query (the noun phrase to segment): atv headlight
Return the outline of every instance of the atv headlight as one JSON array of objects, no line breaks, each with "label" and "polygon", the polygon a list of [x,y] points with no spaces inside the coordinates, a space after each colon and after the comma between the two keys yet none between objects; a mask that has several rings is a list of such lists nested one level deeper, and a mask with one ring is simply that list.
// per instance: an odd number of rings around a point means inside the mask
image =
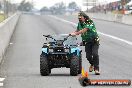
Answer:
[{"label": "atv headlight", "polygon": [[53,49],[49,49],[49,52],[53,52]]},{"label": "atv headlight", "polygon": [[69,52],[69,49],[65,49],[65,52]]}]

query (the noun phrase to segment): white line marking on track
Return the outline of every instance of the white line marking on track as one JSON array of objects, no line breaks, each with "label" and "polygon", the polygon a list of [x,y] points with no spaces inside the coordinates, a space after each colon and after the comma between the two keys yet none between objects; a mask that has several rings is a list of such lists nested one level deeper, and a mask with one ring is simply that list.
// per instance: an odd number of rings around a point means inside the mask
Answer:
[{"label": "white line marking on track", "polygon": [[3,85],[2,81],[3,82],[5,79],[6,78],[0,78],[0,87],[4,86]]},{"label": "white line marking on track", "polygon": [[118,37],[107,34],[103,33],[98,31],[99,34],[109,37],[113,39],[121,41],[130,45],[132,45],[132,42],[128,41],[124,39],[122,39]]},{"label": "white line marking on track", "polygon": [[[111,35],[103,33],[98,31],[98,33],[104,36],[109,37],[116,40],[123,42],[127,44],[132,45],[132,42],[124,39],[122,39],[118,37]],[[75,26],[77,26],[77,24],[73,22],[68,21],[61,18],[55,17],[57,16],[53,16],[49,15],[52,17],[63,22],[65,22],[71,24]]]},{"label": "white line marking on track", "polygon": [[0,87],[4,86],[3,85],[3,83],[0,83]]},{"label": "white line marking on track", "polygon": [[10,43],[11,46],[13,43]]},{"label": "white line marking on track", "polygon": [[0,78],[0,82],[5,80],[5,78]]}]

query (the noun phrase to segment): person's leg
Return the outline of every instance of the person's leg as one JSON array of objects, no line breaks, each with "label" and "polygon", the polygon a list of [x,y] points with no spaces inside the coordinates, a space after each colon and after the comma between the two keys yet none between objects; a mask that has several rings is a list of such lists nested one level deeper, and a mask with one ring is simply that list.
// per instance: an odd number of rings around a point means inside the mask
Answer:
[{"label": "person's leg", "polygon": [[92,47],[92,52],[93,58],[94,70],[98,72],[95,72],[95,74],[98,73],[96,74],[100,74],[99,71],[99,57],[98,53],[99,45],[98,44],[94,44]]},{"label": "person's leg", "polygon": [[87,43],[85,47],[86,57],[90,64],[89,71],[90,72],[92,72],[94,69],[93,61],[92,52],[92,44],[90,42],[88,45]]},{"label": "person's leg", "polygon": [[87,43],[85,46],[86,57],[90,64],[93,65],[92,50],[92,44],[91,43]]}]

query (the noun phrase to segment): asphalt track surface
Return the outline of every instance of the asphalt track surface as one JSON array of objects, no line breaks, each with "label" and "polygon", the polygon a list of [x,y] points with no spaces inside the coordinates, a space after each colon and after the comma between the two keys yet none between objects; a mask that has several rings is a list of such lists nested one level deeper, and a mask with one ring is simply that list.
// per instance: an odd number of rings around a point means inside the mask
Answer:
[{"label": "asphalt track surface", "polygon": [[[66,34],[75,31],[76,26],[75,25],[77,22],[77,17],[75,16],[54,16],[42,15],[44,16],[36,15],[28,15],[25,14],[21,15],[17,25],[14,33],[11,39],[9,47],[6,52],[5,57],[0,66],[0,77],[5,78],[3,82],[3,87],[0,87],[1,88],[82,88],[79,83],[78,81],[79,75],[77,76],[70,76],[69,73],[69,69],[67,68],[59,68],[53,69],[51,75],[42,77],[40,74],[39,67],[39,57],[41,52],[41,48],[44,41],[45,43],[45,38],[41,35],[46,34]],[[132,26],[125,25],[118,23],[103,21],[94,19],[95,23],[101,39],[100,44],[99,52],[100,58],[100,68],[101,74],[100,76],[94,75],[94,72],[88,74],[91,79],[128,79],[132,80],[132,43],[131,45],[132,37]],[[83,51],[83,58],[82,56],[83,61],[82,63],[85,70],[86,71],[88,71],[89,65],[88,61],[86,60],[85,55],[84,47],[80,47]],[[78,43],[79,41],[80,43],[81,39],[78,35]],[[102,88],[102,87],[93,87],[92,86],[89,88]],[[123,88],[129,88],[127,87],[120,87]],[[104,88],[108,88],[107,87],[103,87]],[[131,88],[132,86],[128,87]]]}]

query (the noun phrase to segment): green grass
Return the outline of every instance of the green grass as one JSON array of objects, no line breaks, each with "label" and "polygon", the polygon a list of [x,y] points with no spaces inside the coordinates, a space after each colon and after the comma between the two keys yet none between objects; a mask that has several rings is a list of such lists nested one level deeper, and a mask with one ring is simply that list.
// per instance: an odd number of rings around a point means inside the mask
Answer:
[{"label": "green grass", "polygon": [[4,14],[0,14],[0,22],[4,21],[5,19],[5,18]]}]

